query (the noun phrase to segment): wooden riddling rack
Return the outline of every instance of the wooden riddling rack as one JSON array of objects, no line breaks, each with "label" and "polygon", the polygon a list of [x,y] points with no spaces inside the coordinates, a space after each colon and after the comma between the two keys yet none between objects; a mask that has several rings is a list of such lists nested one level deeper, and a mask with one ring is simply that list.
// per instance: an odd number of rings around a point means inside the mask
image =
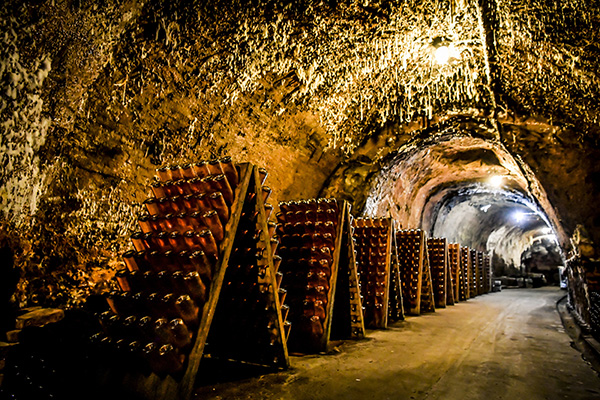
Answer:
[{"label": "wooden riddling rack", "polygon": [[467,299],[465,278],[463,269],[461,266],[461,251],[460,244],[456,243],[452,243],[448,245],[449,267],[455,283],[454,288],[454,298],[456,302],[462,301],[466,301]]},{"label": "wooden riddling rack", "polygon": [[365,322],[365,326],[372,328],[387,328],[388,320],[396,321],[403,318],[399,273],[396,254],[392,254],[396,251],[394,243],[394,226],[391,218],[358,218],[353,221],[354,232],[353,236],[356,242],[357,263]]},{"label": "wooden riddling rack", "polygon": [[491,260],[490,256],[488,253],[484,253],[483,258],[483,263],[484,285],[484,293],[490,293],[492,289],[492,279]]},{"label": "wooden riddling rack", "polygon": [[268,220],[273,207],[265,203],[271,190],[263,184],[268,171],[249,164],[235,165],[227,158],[181,166],[165,167],[158,169],[158,180],[152,184],[152,195],[144,203],[148,211],[138,217],[141,231],[131,236],[135,249],[124,254],[126,269],[116,273],[120,290],[111,293],[107,299],[112,310],[100,316],[103,332],[92,338],[100,352],[117,355],[123,362],[107,364],[110,369],[99,374],[100,386],[112,386],[120,393],[130,393],[134,398],[190,400],[202,357],[207,356],[283,370],[289,366],[285,332],[289,326],[282,315],[282,294],[272,252],[278,242],[273,237],[276,225]]},{"label": "wooden riddling rack", "polygon": [[481,283],[480,274],[479,259],[477,250],[473,249],[469,249],[469,254],[471,261],[471,266],[472,274],[471,285],[470,289],[472,297],[480,295],[480,287]]},{"label": "wooden riddling rack", "polygon": [[398,230],[396,233],[396,240],[398,255],[398,262],[402,287],[402,296],[404,304],[404,310],[407,314],[414,315],[419,315],[423,313],[435,311],[434,297],[428,258],[427,244],[424,231],[411,229],[412,230]]},{"label": "wooden riddling rack", "polygon": [[448,305],[454,304],[452,276],[448,268],[448,248],[447,239],[443,238],[428,238],[427,243],[428,253],[431,273],[435,303],[435,308],[444,308]]},{"label": "wooden riddling rack", "polygon": [[290,309],[288,318],[294,327],[289,337],[289,348],[297,353],[328,352],[332,340],[364,337],[365,332],[351,224],[350,205],[345,201],[337,201],[333,199],[310,199],[295,201],[283,202],[279,204],[280,211],[277,215],[278,225],[277,229],[281,242],[278,253],[282,260],[280,269],[283,274],[283,284],[287,292],[287,297]]}]

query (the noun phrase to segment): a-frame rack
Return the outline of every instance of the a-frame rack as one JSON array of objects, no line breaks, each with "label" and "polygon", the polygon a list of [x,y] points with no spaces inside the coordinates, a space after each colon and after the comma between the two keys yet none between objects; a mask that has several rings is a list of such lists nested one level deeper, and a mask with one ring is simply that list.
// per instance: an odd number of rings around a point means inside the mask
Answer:
[{"label": "a-frame rack", "polygon": [[392,225],[392,231],[391,264],[390,288],[389,299],[389,303],[388,320],[393,321],[405,320],[404,305],[402,291],[402,282],[399,267],[398,248],[396,238],[396,232],[393,218],[391,221]]},{"label": "a-frame rack", "polygon": [[337,201],[333,199],[311,199],[279,203],[280,211],[277,215],[279,225],[277,229],[281,239],[281,244],[278,253],[282,260],[280,269],[284,276],[283,284],[287,292],[287,298],[290,305],[289,319],[294,326],[289,338],[290,350],[303,353],[324,352],[329,350],[331,340],[364,337],[365,333],[354,248],[354,242],[351,234],[350,205],[345,201]]},{"label": "a-frame rack", "polygon": [[448,245],[449,261],[449,267],[455,284],[454,289],[454,298],[456,302],[465,301],[467,297],[465,290],[465,280],[462,267],[461,269],[460,244],[456,243],[452,243]]},{"label": "a-frame rack", "polygon": [[492,278],[491,261],[489,253],[484,253],[483,257],[483,261],[484,283],[484,292],[489,294],[492,289]]},{"label": "a-frame rack", "polygon": [[435,303],[434,292],[431,269],[429,258],[429,253],[427,243],[426,234],[423,230],[423,246],[422,250],[423,256],[422,274],[421,305],[421,313],[435,312]]},{"label": "a-frame rack", "polygon": [[469,252],[471,263],[472,277],[470,291],[471,289],[471,296],[474,297],[480,295],[480,271],[479,264],[478,251],[474,249],[470,249]]},{"label": "a-frame rack", "polygon": [[410,315],[418,315],[425,312],[430,312],[435,310],[427,250],[425,237],[425,233],[421,230],[414,230],[400,230],[396,232],[396,239],[398,255],[398,262],[402,287],[402,294],[405,312]]},{"label": "a-frame rack", "polygon": [[403,317],[401,300],[401,293],[398,289],[400,282],[396,259],[394,241],[394,226],[391,218],[357,218],[353,223],[357,254],[357,265],[360,278],[360,284],[364,310],[365,325],[371,328],[387,328],[389,318],[397,321]]},{"label": "a-frame rack", "polygon": [[475,297],[475,295],[472,291],[473,272],[472,268],[472,264],[470,254],[470,249],[465,246],[460,247],[461,266],[463,273],[465,285],[464,284],[465,294],[465,300]]},{"label": "a-frame rack", "polygon": [[[129,272],[118,277],[123,292],[108,299],[116,315],[111,319],[126,322],[116,330],[114,324],[104,324],[106,336],[95,339],[102,350],[115,344],[116,351],[123,351],[123,339],[117,340],[120,333],[139,334],[126,349],[135,362],[123,366],[106,365],[119,369],[99,373],[100,386],[109,385],[121,394],[129,392],[134,398],[187,400],[191,397],[200,362],[209,349],[207,338],[211,337],[210,356],[224,357],[230,360],[277,369],[288,368],[289,362],[281,304],[272,253],[273,241],[265,201],[271,189],[262,185],[266,176],[266,170],[249,164],[234,167],[229,158],[220,161],[203,162],[181,167],[158,169],[160,180],[153,185],[154,196],[145,203],[151,215],[140,219],[140,225],[145,234],[133,237],[137,252],[124,255]],[[164,340],[160,349],[151,343],[138,352],[133,343],[144,343],[144,329],[151,329],[153,337]],[[178,323],[158,324],[162,316],[169,318],[180,316]],[[134,326],[125,324],[146,313],[152,317],[138,319],[140,323]],[[139,294],[130,295],[135,285],[141,285]],[[172,294],[160,297],[165,291],[182,295],[175,300]],[[135,276],[143,272],[145,280],[136,281]],[[181,280],[180,276],[188,267],[190,272]],[[165,210],[178,211],[177,215],[165,214]],[[140,245],[148,246],[146,250],[139,250]],[[229,288],[235,286],[235,297]]]},{"label": "a-frame rack", "polygon": [[448,258],[448,253],[447,240],[444,238],[427,238],[427,244],[433,288],[435,303],[435,308],[445,308],[447,303],[447,291],[451,292],[452,288],[448,284],[448,277],[449,277],[447,264]]},{"label": "a-frame rack", "polygon": [[458,302],[458,298],[455,298],[454,293],[455,282],[454,281],[450,265],[449,250],[446,246],[446,289],[447,287],[446,294],[446,305],[453,305]]}]

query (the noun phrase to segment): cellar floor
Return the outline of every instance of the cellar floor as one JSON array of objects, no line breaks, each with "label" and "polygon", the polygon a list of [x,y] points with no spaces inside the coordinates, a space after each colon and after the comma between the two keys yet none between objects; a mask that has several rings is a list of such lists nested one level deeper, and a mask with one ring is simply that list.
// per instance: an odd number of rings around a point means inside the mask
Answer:
[{"label": "cellar floor", "polygon": [[567,293],[556,288],[514,289],[481,296],[420,317],[409,317],[404,321],[396,323],[386,330],[368,332],[368,338],[361,341],[340,343],[333,354],[310,356],[291,356],[292,367],[287,371],[235,380],[199,384],[194,398],[201,399],[463,399],[583,399],[600,398],[600,379],[589,363],[584,360],[580,352],[572,347],[572,342],[561,322],[555,303]]}]

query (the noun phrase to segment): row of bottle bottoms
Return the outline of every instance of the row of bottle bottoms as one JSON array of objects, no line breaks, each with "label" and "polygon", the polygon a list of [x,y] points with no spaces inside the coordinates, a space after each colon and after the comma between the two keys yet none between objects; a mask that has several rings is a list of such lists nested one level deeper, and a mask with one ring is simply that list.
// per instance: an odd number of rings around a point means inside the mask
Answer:
[{"label": "row of bottle bottoms", "polygon": [[353,224],[357,230],[369,230],[373,229],[379,231],[385,231],[389,228],[390,220],[387,218],[357,218],[353,220]]},{"label": "row of bottle bottoms", "polygon": [[[230,207],[221,192],[217,192],[207,193],[202,192],[183,196],[180,195],[171,197],[154,198],[150,197],[142,202],[147,212],[140,215],[143,223],[155,217],[180,216],[189,217],[195,213],[201,216],[205,213],[212,210],[216,211],[221,223],[225,225],[229,219]],[[271,189],[263,185],[262,190],[263,200],[268,218],[273,210],[273,206],[267,202]],[[249,197],[254,197],[254,192],[248,194]]]},{"label": "row of bottle bottoms", "polygon": [[199,321],[199,312],[203,306],[206,299],[207,293],[206,288],[202,285],[203,289],[195,288],[186,294],[176,293],[169,293],[165,294],[158,292],[133,292],[111,291],[106,298],[112,312],[120,316],[134,315],[140,317],[145,315],[149,315],[156,318],[164,317],[171,318],[182,318],[190,328],[197,328]]},{"label": "row of bottle bottoms", "polygon": [[384,251],[378,251],[375,248],[373,252],[361,251],[365,249],[358,248],[356,257],[356,261],[360,270],[377,271],[384,271],[386,270],[388,254]]},{"label": "row of bottle bottoms", "polygon": [[355,244],[359,247],[366,247],[371,249],[376,248],[380,248],[385,252],[388,245],[388,235],[370,235],[360,236],[354,235]]},{"label": "row of bottle bottoms", "polygon": [[[234,165],[231,157],[227,156],[222,158],[208,161],[203,161],[181,165],[164,166],[157,169],[157,177],[159,182],[175,181],[184,179],[203,178],[213,175],[217,175],[224,174],[232,187],[237,187],[239,180],[239,173],[238,166]],[[258,168],[260,185],[263,185],[268,173],[265,168]]]},{"label": "row of bottle bottoms", "polygon": [[130,316],[123,318],[117,315],[104,314],[99,317],[104,331],[92,336],[91,340],[106,357],[115,352],[119,353],[120,359],[128,360],[132,363],[135,370],[150,370],[159,375],[176,373],[182,370],[185,364],[186,357],[192,347],[193,334],[191,328],[180,318],[169,319],[165,318],[154,318],[150,316],[144,316],[139,318],[135,316]]},{"label": "row of bottle bottoms", "polygon": [[[225,157],[221,159],[216,159],[209,161],[203,161],[181,165],[164,166],[157,169],[157,186],[162,183],[182,181],[183,180],[205,179],[206,178],[224,175],[228,184],[232,189],[236,188],[239,182],[239,172],[237,167],[232,161],[230,157]],[[266,172],[264,169],[261,171],[262,179],[266,178]]]},{"label": "row of bottle bottoms", "polygon": [[337,221],[339,214],[339,210],[332,208],[319,208],[315,210],[299,211],[289,211],[285,212],[281,211],[276,214],[277,221],[281,224],[308,224],[309,226],[312,224],[316,224],[320,222],[331,222],[335,223]]}]

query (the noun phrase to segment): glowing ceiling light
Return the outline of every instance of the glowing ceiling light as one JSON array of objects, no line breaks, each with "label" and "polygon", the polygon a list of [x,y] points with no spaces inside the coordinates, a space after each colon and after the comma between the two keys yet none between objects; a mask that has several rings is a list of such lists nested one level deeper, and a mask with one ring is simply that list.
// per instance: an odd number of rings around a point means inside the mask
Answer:
[{"label": "glowing ceiling light", "polygon": [[449,47],[447,46],[441,46],[435,49],[434,55],[436,62],[443,65],[447,64],[450,58],[451,53]]},{"label": "glowing ceiling light", "polygon": [[505,179],[501,176],[496,175],[489,178],[488,183],[492,186],[498,188],[502,186],[504,180]]},{"label": "glowing ceiling light", "polygon": [[526,214],[523,212],[519,211],[515,211],[512,216],[513,216],[514,220],[518,223],[522,221],[525,217]]},{"label": "glowing ceiling light", "polygon": [[433,47],[433,55],[436,62],[440,65],[445,65],[452,62],[460,59],[460,54],[457,50],[453,45],[450,39],[443,37],[439,36],[434,38],[431,42],[431,46]]}]

